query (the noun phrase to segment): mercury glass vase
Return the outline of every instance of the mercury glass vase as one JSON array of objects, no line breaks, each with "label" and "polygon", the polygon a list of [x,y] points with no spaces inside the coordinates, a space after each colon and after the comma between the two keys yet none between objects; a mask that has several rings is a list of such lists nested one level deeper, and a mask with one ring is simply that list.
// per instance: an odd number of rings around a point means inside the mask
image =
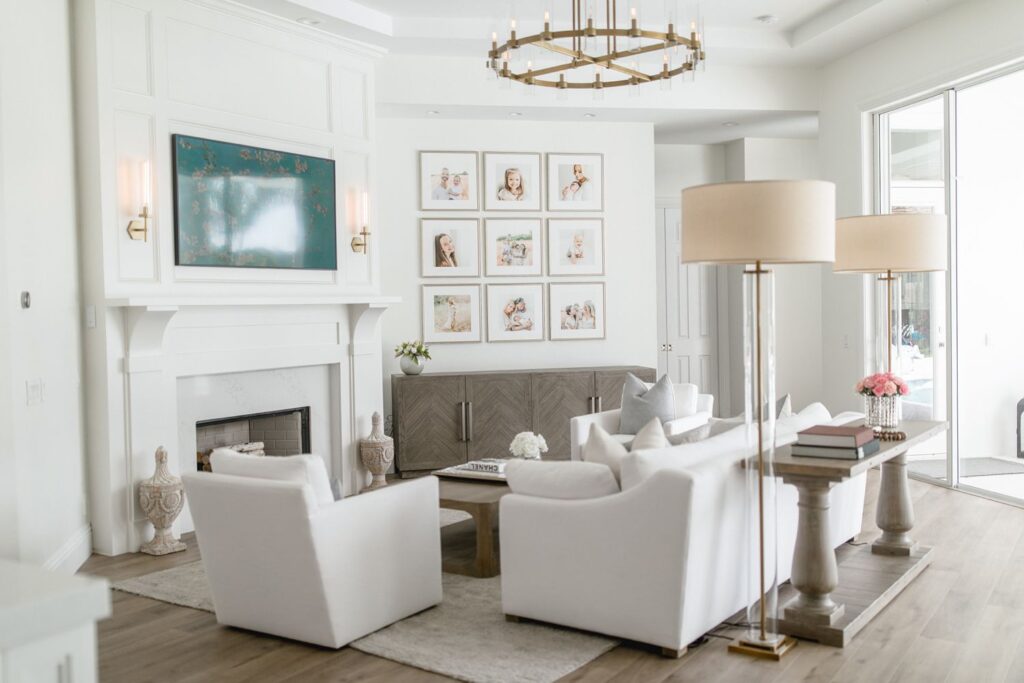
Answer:
[{"label": "mercury glass vase", "polygon": [[896,430],[902,417],[900,395],[890,396],[865,396],[865,411],[867,424],[878,431],[885,432]]},{"label": "mercury glass vase", "polygon": [[409,375],[419,375],[423,370],[425,365],[425,361],[418,361],[406,356],[402,356],[400,359],[400,367],[404,374]]}]

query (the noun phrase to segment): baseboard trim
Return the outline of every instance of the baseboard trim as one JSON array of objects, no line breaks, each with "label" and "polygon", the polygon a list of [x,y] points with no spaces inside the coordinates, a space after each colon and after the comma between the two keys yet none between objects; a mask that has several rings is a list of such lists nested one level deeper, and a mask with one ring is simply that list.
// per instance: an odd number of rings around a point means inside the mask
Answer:
[{"label": "baseboard trim", "polygon": [[43,565],[43,569],[69,574],[74,574],[91,555],[92,547],[91,526],[86,524],[74,532]]}]

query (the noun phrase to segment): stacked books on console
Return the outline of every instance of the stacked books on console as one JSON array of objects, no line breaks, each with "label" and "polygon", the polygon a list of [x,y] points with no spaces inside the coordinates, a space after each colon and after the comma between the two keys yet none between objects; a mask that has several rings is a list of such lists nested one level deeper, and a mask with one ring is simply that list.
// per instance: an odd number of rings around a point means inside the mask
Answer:
[{"label": "stacked books on console", "polygon": [[500,481],[506,481],[505,469],[508,459],[489,458],[465,463],[434,471],[434,475],[446,477]]},{"label": "stacked books on console", "polygon": [[871,427],[861,426],[831,426],[819,425],[799,432],[797,442],[790,448],[793,456],[856,460],[875,454],[880,448],[880,443]]}]

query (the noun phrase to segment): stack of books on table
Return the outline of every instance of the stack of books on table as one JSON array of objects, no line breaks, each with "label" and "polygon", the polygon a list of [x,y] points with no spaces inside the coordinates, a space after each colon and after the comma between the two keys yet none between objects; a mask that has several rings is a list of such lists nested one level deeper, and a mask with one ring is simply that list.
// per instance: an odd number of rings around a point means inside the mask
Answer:
[{"label": "stack of books on table", "polygon": [[841,459],[858,460],[876,453],[880,447],[880,441],[876,438],[872,428],[864,426],[831,426],[819,425],[799,432],[797,442],[790,448],[793,456]]}]

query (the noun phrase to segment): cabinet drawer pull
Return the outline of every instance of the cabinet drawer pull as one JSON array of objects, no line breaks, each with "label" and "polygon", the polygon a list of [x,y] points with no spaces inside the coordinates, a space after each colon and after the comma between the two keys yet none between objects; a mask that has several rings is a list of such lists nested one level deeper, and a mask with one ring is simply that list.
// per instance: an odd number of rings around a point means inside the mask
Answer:
[{"label": "cabinet drawer pull", "polygon": [[466,422],[467,420],[467,431],[468,435],[466,440],[472,443],[473,437],[473,404],[471,401],[466,403],[466,408],[468,416]]},{"label": "cabinet drawer pull", "polygon": [[467,423],[466,402],[459,402],[460,410],[460,441],[465,442],[467,441]]},{"label": "cabinet drawer pull", "polygon": [[598,396],[597,398],[596,396],[596,401],[597,405],[596,412],[600,413],[603,412],[603,401],[602,397]]}]

